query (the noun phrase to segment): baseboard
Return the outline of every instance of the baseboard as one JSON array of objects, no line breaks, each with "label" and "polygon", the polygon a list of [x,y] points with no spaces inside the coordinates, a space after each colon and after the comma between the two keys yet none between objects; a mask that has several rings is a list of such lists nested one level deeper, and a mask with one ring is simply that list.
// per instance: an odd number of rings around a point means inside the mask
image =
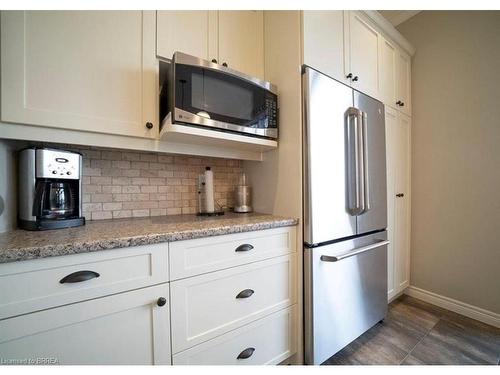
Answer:
[{"label": "baseboard", "polygon": [[413,286],[409,286],[404,293],[410,296],[424,301],[449,310],[468,317],[499,328],[500,328],[500,314],[495,313],[460,301],[447,297]]}]

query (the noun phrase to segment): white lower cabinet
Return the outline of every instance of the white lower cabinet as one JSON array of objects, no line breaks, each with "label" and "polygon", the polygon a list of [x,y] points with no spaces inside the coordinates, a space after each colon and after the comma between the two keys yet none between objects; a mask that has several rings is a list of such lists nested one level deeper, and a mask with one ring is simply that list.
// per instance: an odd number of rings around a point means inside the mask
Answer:
[{"label": "white lower cabinet", "polygon": [[174,355],[173,360],[173,365],[266,365],[277,364],[291,356],[296,350],[296,326],[295,322],[297,305],[293,305],[247,325]]},{"label": "white lower cabinet", "polygon": [[[294,226],[175,242],[170,244],[163,243],[19,262],[0,264],[0,285],[9,285],[9,289],[0,287],[0,364],[115,364],[171,364],[173,358],[175,364],[276,364],[292,356],[297,350],[297,290],[296,231]],[[169,283],[169,265],[173,261],[172,274],[179,278]]]},{"label": "white lower cabinet", "polygon": [[270,259],[203,275],[172,282],[171,289],[172,347],[174,354],[225,333],[295,303],[295,254]]},{"label": "white lower cabinet", "polygon": [[[169,321],[169,296],[168,283],[60,307],[16,317],[0,321],[0,358],[13,364],[35,364],[39,363],[78,364],[171,364]],[[165,304],[160,307],[159,298],[165,298]]]}]

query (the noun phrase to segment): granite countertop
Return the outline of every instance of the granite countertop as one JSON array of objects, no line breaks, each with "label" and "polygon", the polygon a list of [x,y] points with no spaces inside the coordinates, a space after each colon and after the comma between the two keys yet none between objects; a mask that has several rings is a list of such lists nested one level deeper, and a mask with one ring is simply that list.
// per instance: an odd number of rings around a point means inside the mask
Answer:
[{"label": "granite countertop", "polygon": [[19,229],[0,234],[0,263],[12,262],[33,259],[89,252],[126,247],[220,235],[297,225],[298,219],[257,213],[245,214],[227,213],[223,216],[211,217],[202,217],[194,215],[179,215],[142,218],[91,221],[81,227],[44,231],[28,231]]}]

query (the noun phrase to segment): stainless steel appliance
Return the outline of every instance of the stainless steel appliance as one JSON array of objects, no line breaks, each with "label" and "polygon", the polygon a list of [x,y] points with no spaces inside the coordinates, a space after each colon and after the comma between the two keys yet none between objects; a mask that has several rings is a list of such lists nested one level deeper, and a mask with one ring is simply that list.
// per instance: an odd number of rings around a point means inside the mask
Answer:
[{"label": "stainless steel appliance", "polygon": [[234,206],[233,210],[237,213],[249,213],[253,211],[252,204],[252,190],[251,186],[247,185],[246,174],[243,173],[240,178],[239,185],[235,186],[234,195]]},{"label": "stainless steel appliance", "polygon": [[277,88],[271,83],[252,77],[223,65],[208,61],[182,53],[176,52],[168,69],[168,76],[162,87],[160,98],[160,116],[162,120],[162,127],[169,123],[175,123],[206,128],[214,130],[242,133],[246,135],[276,139],[278,135],[278,119]]},{"label": "stainless steel appliance", "polygon": [[19,160],[19,172],[18,223],[20,228],[31,230],[42,230],[64,228],[84,225],[85,220],[82,216],[82,201],[81,197],[82,183],[82,156],[77,153],[59,150],[42,148],[30,148],[20,151]]},{"label": "stainless steel appliance", "polygon": [[387,232],[385,137],[385,121],[383,104],[309,67],[303,68],[304,138],[304,288],[305,362],[319,365],[375,324],[384,318],[387,310]]}]

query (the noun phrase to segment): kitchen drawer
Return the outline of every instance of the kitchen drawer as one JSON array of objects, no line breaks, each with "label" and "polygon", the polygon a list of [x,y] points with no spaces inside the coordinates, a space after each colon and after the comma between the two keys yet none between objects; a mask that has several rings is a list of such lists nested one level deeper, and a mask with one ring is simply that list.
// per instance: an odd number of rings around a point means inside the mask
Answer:
[{"label": "kitchen drawer", "polygon": [[174,354],[249,323],[295,303],[295,284],[296,266],[295,253],[225,270],[176,281],[171,283],[171,302],[172,346]]},{"label": "kitchen drawer", "polygon": [[[152,285],[168,281],[168,250],[167,243],[109,250],[90,253],[63,256],[0,264],[0,285],[9,286],[0,288],[0,319],[107,295]],[[62,278],[79,271],[94,271],[100,276],[83,281],[71,283],[61,283]]]},{"label": "kitchen drawer", "polygon": [[[296,352],[296,311],[297,305],[293,305],[240,328],[174,355],[173,360],[173,365],[263,365],[278,364],[292,355]],[[243,358],[250,354],[249,358]]]},{"label": "kitchen drawer", "polygon": [[170,271],[171,279],[174,280],[244,264],[287,254],[295,251],[296,235],[295,227],[285,227],[272,229],[189,240],[169,243],[170,255]]}]

